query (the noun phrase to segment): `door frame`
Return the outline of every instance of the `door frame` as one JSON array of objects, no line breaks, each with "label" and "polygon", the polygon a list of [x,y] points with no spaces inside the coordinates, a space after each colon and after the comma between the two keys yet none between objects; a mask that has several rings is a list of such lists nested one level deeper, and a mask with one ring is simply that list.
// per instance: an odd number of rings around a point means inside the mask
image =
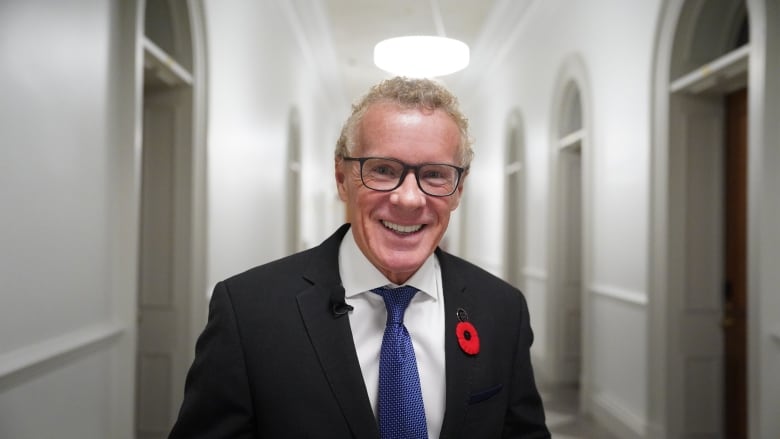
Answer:
[{"label": "door frame", "polygon": [[592,99],[589,86],[589,76],[583,59],[577,52],[565,57],[556,80],[549,131],[550,144],[549,163],[549,190],[547,246],[548,256],[548,278],[545,307],[546,311],[545,327],[547,344],[540,373],[543,382],[554,385],[573,385],[566,375],[565,359],[561,353],[564,349],[565,337],[561,330],[560,322],[567,317],[561,304],[566,299],[561,295],[566,253],[562,248],[559,231],[565,225],[562,216],[565,210],[561,204],[565,195],[561,186],[562,154],[566,153],[559,148],[562,139],[560,129],[570,104],[572,87],[576,87],[580,100],[581,128],[577,134],[580,151],[581,188],[580,257],[581,288],[580,297],[579,328],[581,328],[580,343],[579,373],[576,379],[579,389],[580,411],[587,413],[592,411],[592,366],[590,338],[592,333],[592,326],[590,314],[591,304],[590,286],[592,282],[592,256],[593,252],[591,219],[592,215],[592,128]]},{"label": "door frame", "polygon": [[[685,390],[673,384],[671,378],[680,372],[674,359],[679,355],[675,346],[675,316],[681,311],[670,292],[680,288],[679,281],[671,275],[673,262],[670,258],[670,219],[674,212],[668,195],[678,189],[669,180],[673,162],[670,152],[670,89],[672,60],[678,25],[693,26],[703,3],[675,1],[662,3],[655,47],[651,144],[651,199],[649,264],[648,341],[648,438],[680,437],[683,419],[677,404]],[[748,19],[750,23],[749,70],[746,85],[749,89],[748,104],[750,116],[748,132],[748,225],[747,252],[749,261],[748,278],[750,301],[748,305],[748,403],[751,407],[748,422],[750,436],[761,437],[771,434],[767,426],[780,424],[765,417],[775,406],[766,403],[780,399],[778,393],[762,388],[761,370],[766,370],[770,360],[757,349],[767,332],[759,303],[774,293],[769,285],[762,280],[770,263],[766,256],[778,252],[764,248],[763,241],[774,236],[767,226],[755,227],[771,216],[771,212],[761,212],[755,202],[766,199],[767,179],[762,170],[780,165],[776,160],[766,164],[762,159],[772,147],[764,142],[768,132],[778,132],[777,128],[764,123],[769,114],[778,114],[777,107],[768,106],[767,83],[778,84],[777,80],[767,76],[768,65],[778,65],[777,55],[771,55],[768,46],[778,47],[768,35],[777,34],[777,21],[771,21],[767,8],[777,15],[777,8],[762,0],[746,0]]]},{"label": "door frame", "polygon": [[[176,343],[182,343],[175,367],[184,374],[194,358],[194,346],[206,322],[208,300],[210,291],[207,284],[207,226],[208,201],[207,196],[207,55],[204,0],[186,0],[186,2],[170,2],[174,15],[173,20],[186,20],[190,35],[175,35],[179,37],[189,37],[186,43],[192,80],[189,93],[190,119],[185,125],[187,130],[186,163],[175,164],[187,178],[188,186],[175,188],[174,197],[187,197],[184,201],[173,206],[175,216],[184,216],[185,230],[177,232],[177,240],[172,249],[177,255],[173,276],[178,278],[179,294],[185,296],[177,325]],[[141,252],[140,241],[143,226],[141,222],[142,200],[143,150],[145,94],[144,86],[146,50],[145,41],[145,22],[146,0],[138,0],[136,11],[136,33],[135,37],[136,61],[134,150],[137,163],[135,174],[137,197],[134,201],[137,214],[136,233],[138,243],[136,249],[136,292],[133,296],[133,313],[139,320],[143,317],[138,309],[140,297]],[[183,392],[184,382],[181,376],[181,382],[172,383],[172,389],[176,393],[171,403],[171,412],[174,416],[178,411]],[[140,337],[136,337],[136,343],[132,365],[135,370],[140,346]],[[138,414],[135,409],[132,431],[137,432]],[[139,394],[136,390],[132,407],[137,408]],[[139,384],[136,370],[133,374],[135,390]]]}]

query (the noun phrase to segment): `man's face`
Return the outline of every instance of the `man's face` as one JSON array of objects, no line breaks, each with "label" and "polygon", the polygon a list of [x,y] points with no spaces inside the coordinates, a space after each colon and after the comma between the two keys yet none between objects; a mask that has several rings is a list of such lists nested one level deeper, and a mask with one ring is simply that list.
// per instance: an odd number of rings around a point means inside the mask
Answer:
[{"label": "man's face", "polygon": [[[391,192],[380,192],[367,188],[361,182],[359,162],[342,161],[336,165],[336,179],[340,198],[347,203],[348,218],[357,244],[366,257],[393,283],[402,284],[410,278],[437,247],[447,228],[451,212],[458,206],[463,188],[463,176],[457,191],[448,197],[436,197],[427,195],[420,190],[413,171],[404,176],[401,185]],[[456,124],[444,111],[424,112],[414,109],[402,109],[394,104],[380,103],[371,106],[364,116],[353,157],[384,157],[397,159],[411,165],[426,163],[444,163],[461,166],[457,159],[460,134]]]}]

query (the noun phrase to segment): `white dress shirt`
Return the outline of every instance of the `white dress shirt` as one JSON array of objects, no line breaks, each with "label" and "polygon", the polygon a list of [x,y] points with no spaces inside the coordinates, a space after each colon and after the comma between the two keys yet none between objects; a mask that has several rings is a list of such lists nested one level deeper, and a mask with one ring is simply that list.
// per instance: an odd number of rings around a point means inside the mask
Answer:
[{"label": "white dress shirt", "polygon": [[[405,285],[411,285],[419,290],[410,303],[404,315],[404,323],[412,339],[420,380],[429,438],[438,438],[442,425],[445,407],[446,378],[445,374],[444,321],[445,315],[441,271],[437,258],[432,254]],[[366,258],[357,245],[350,228],[341,243],[339,255],[340,276],[345,290],[345,302],[354,308],[348,316],[361,369],[371,405],[376,416],[378,403],[378,381],[380,352],[387,316],[383,298],[370,290],[387,285],[394,287],[400,286],[392,283]]]}]

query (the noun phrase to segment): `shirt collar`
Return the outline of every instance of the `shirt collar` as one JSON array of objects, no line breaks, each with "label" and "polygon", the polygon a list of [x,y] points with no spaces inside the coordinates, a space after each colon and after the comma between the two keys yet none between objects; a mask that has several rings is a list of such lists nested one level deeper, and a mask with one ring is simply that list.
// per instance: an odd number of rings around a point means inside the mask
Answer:
[{"label": "shirt collar", "polygon": [[[365,256],[355,242],[354,236],[350,227],[340,244],[339,259],[340,274],[345,293],[345,297],[350,298],[382,286],[389,285],[396,286],[385,277]],[[435,254],[431,254],[422,265],[405,284],[415,287],[421,292],[437,300],[439,295],[437,284],[438,261]]]}]

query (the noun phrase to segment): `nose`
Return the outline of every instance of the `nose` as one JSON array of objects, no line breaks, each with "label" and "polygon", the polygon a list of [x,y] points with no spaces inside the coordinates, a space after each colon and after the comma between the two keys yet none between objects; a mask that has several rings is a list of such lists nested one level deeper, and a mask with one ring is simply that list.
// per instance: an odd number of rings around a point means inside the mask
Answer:
[{"label": "nose", "polygon": [[424,205],[426,201],[426,196],[419,187],[414,172],[409,172],[403,179],[401,185],[392,192],[391,197],[391,201],[395,204],[410,207],[419,207]]}]

